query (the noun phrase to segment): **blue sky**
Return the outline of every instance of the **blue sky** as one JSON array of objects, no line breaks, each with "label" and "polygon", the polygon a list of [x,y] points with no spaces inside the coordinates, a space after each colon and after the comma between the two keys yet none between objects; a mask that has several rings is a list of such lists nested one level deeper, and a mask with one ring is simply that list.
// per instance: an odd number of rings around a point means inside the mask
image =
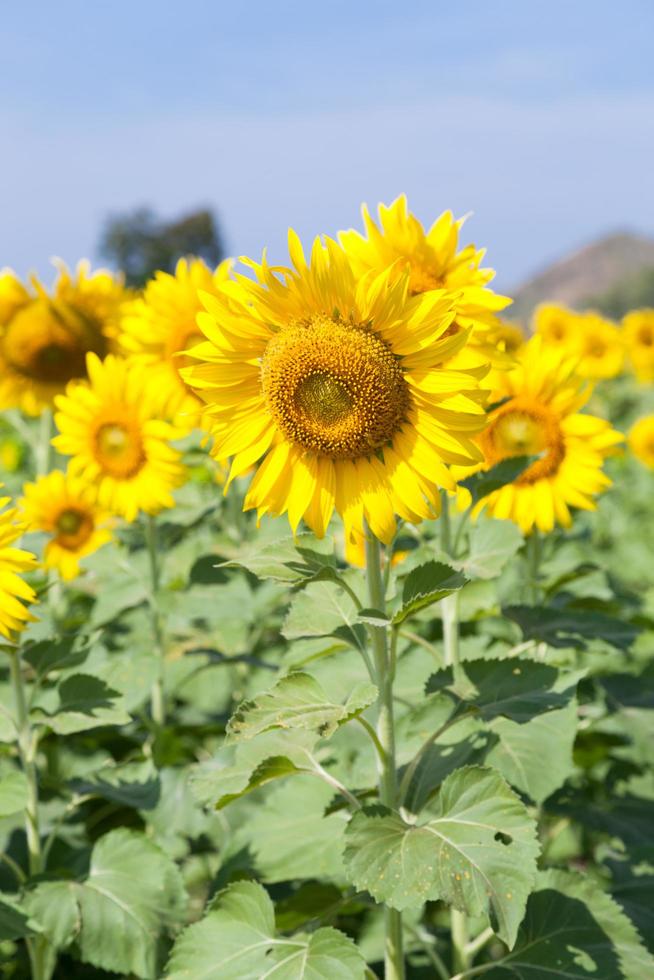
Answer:
[{"label": "blue sky", "polygon": [[218,0],[140,0],[29,2],[3,4],[0,70],[0,264],[49,275],[49,257],[59,255],[70,262],[95,253],[100,228],[106,214],[146,204],[169,217],[199,205],[210,205],[219,215],[229,253],[258,255],[267,244],[274,259],[284,258],[286,229],[291,224],[306,238],[359,224],[359,204],[391,200],[402,190],[425,223],[447,207],[459,214],[474,212],[466,228],[469,239],[484,245],[505,291],[549,261],[607,231],[626,228],[654,236],[654,74],[651,67],[654,8],[652,1],[468,0],[464,3],[351,0],[226,4]]}]

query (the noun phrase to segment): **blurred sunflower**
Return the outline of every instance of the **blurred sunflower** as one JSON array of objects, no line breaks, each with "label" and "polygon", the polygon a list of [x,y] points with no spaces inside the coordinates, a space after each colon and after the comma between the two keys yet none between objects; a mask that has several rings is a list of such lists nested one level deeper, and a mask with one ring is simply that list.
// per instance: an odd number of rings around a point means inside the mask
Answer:
[{"label": "blurred sunflower", "polygon": [[184,481],[185,471],[180,462],[180,454],[168,443],[181,433],[158,417],[159,405],[158,392],[148,383],[147,376],[139,366],[110,355],[102,363],[95,353],[87,355],[88,384],[71,382],[64,395],[57,396],[55,421],[60,433],[53,440],[53,446],[63,453],[72,456],[70,472],[96,487],[98,503],[103,508],[132,522],[140,510],[151,514],[175,504],[170,491]]},{"label": "blurred sunflower", "polygon": [[579,352],[580,357],[577,369],[580,376],[587,379],[596,380],[616,377],[623,368],[625,352],[621,334],[616,326],[598,314],[590,312],[578,315],[577,343],[573,350]]},{"label": "blurred sunflower", "polygon": [[648,415],[637,420],[630,430],[628,437],[628,443],[635,456],[644,464],[650,468],[654,468],[654,415]]},{"label": "blurred sunflower", "polygon": [[418,295],[433,290],[444,289],[457,294],[453,298],[456,315],[449,328],[450,333],[472,329],[469,339],[462,351],[466,359],[457,361],[464,367],[489,362],[506,367],[510,362],[497,342],[499,322],[495,315],[512,301],[485,288],[495,275],[494,270],[480,266],[486,251],[471,244],[459,249],[459,234],[465,218],[456,220],[450,211],[443,212],[427,232],[415,215],[409,212],[406,196],[401,194],[390,206],[378,205],[379,225],[375,223],[366,206],[362,208],[365,236],[353,229],[339,233],[339,240],[349,255],[356,275],[372,271],[380,273],[393,265],[396,277],[408,271],[410,295]]},{"label": "blurred sunflower", "polygon": [[[548,345],[537,335],[519,353],[516,367],[503,375],[500,394],[504,401],[489,414],[489,423],[479,439],[485,460],[483,468],[487,469],[512,456],[539,456],[513,483],[504,486],[483,499],[477,511],[485,505],[491,515],[499,519],[513,519],[526,534],[535,527],[544,532],[551,532],[556,522],[567,527],[571,522],[570,508],[595,509],[593,497],[612,484],[602,470],[604,460],[624,438],[605,421],[579,412],[592,393],[576,373],[576,361],[561,350]],[[460,479],[472,471],[456,467],[452,472]]]},{"label": "blurred sunflower", "polygon": [[[12,547],[13,543],[21,536],[25,526],[16,521],[17,511],[13,508],[0,513],[0,634],[7,639],[13,639],[14,634],[24,629],[28,622],[36,619],[25,606],[38,601],[36,593],[21,577],[21,573],[35,569],[37,563],[35,555],[24,550]],[[4,508],[9,501],[8,497],[0,498],[0,508]]]},{"label": "blurred sunflower", "polygon": [[45,547],[43,565],[48,568],[56,569],[64,580],[71,580],[80,574],[79,560],[94,552],[111,539],[112,535],[107,526],[110,516],[97,505],[93,488],[76,477],[56,470],[24,486],[24,496],[18,503],[28,531],[43,531],[50,537]]},{"label": "blurred sunflower", "polygon": [[203,308],[199,296],[200,289],[211,293],[228,277],[231,266],[231,260],[224,261],[213,273],[201,259],[180,259],[173,275],[161,271],[147,284],[143,296],[127,305],[122,321],[119,342],[123,350],[147,367],[149,378],[160,391],[164,413],[178,422],[192,429],[203,403],[181,378],[180,369],[191,362],[184,352],[187,348],[204,339],[196,323],[196,316]]},{"label": "blurred sunflower", "polygon": [[626,347],[631,364],[638,380],[642,382],[648,382],[654,380],[654,309],[641,309],[632,311],[625,316],[622,322],[623,332]]},{"label": "blurred sunflower", "polygon": [[297,236],[289,231],[289,249],[294,268],[274,268],[248,261],[257,281],[239,275],[236,282],[225,282],[216,296],[202,295],[206,311],[197,320],[208,341],[191,351],[198,363],[182,371],[185,379],[207,403],[204,423],[214,435],[213,454],[221,461],[233,455],[229,481],[261,460],[245,500],[244,508],[277,515],[287,513],[294,532],[302,518],[318,536],[323,536],[334,510],[342,515],[349,544],[362,539],[366,521],[379,540],[389,543],[395,531],[395,513],[414,524],[438,511],[437,485],[452,486],[446,463],[470,463],[482,457],[471,437],[483,429],[485,392],[479,389],[480,371],[451,371],[441,365],[465,345],[468,331],[448,332],[455,314],[450,293],[440,291],[410,296],[408,269],[360,274],[353,269],[344,250],[332,239],[315,240],[308,264]]},{"label": "blurred sunflower", "polygon": [[547,347],[560,347],[571,350],[577,346],[579,329],[578,320],[578,313],[563,306],[552,304],[540,304],[534,311],[532,321],[534,333],[542,337]]},{"label": "blurred sunflower", "polygon": [[35,415],[52,403],[55,395],[63,391],[69,380],[86,377],[86,355],[90,350],[103,357],[109,348],[110,339],[115,333],[119,309],[126,295],[120,281],[104,270],[89,274],[89,264],[81,261],[73,278],[64,264],[59,262],[59,274],[51,297],[35,277],[32,281],[33,292],[29,292],[9,270],[0,277],[0,407],[19,407],[28,414]]}]

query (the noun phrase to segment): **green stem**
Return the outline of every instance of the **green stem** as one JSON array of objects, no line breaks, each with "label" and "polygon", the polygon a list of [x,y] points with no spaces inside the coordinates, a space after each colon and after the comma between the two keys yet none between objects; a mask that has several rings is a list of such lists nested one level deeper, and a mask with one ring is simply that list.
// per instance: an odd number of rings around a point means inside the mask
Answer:
[{"label": "green stem", "polygon": [[541,599],[540,579],[539,577],[542,554],[541,547],[541,539],[538,531],[535,527],[532,532],[528,537],[526,541],[526,554],[528,574],[527,588],[530,601],[532,605],[537,605]]},{"label": "green stem", "polygon": [[159,728],[165,724],[166,714],[164,683],[164,664],[165,648],[159,598],[161,573],[157,543],[157,535],[156,518],[152,515],[147,515],[145,527],[145,535],[149,558],[151,584],[150,597],[150,606],[153,637],[158,657],[158,673],[151,692],[151,713],[153,721]]},{"label": "green stem", "polygon": [[452,942],[452,957],[453,969],[456,973],[466,971],[470,964],[470,955],[468,951],[469,936],[467,920],[464,913],[452,907],[450,913],[451,938]]},{"label": "green stem", "polygon": [[45,407],[41,414],[39,422],[39,436],[35,454],[36,472],[37,476],[45,475],[50,470],[51,456],[51,444],[53,424],[53,417],[51,409]]},{"label": "green stem", "polygon": [[[377,737],[384,754],[378,758],[379,792],[381,802],[391,809],[397,808],[397,790],[393,704],[393,678],[388,647],[386,627],[369,626],[377,685],[379,690],[377,723],[376,727]],[[401,912],[386,906],[384,910],[385,920],[385,980],[405,980]],[[386,607],[385,593],[382,576],[381,545],[371,531],[366,528],[366,572],[370,607],[385,613]]]},{"label": "green stem", "polygon": [[449,557],[452,556],[452,547],[451,524],[449,505],[449,498],[445,490],[440,490],[441,500],[441,512],[439,520],[441,550]]},{"label": "green stem", "polygon": [[456,676],[460,663],[459,646],[459,595],[458,591],[444,597],[441,601],[441,611],[443,628],[444,660],[445,666],[451,666]]}]

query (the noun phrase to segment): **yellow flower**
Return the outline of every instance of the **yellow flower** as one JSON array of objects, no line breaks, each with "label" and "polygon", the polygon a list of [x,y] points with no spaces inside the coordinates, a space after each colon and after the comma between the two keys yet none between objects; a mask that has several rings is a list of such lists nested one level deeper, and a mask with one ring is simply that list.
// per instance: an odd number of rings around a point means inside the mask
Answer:
[{"label": "yellow flower", "polygon": [[534,315],[534,330],[549,347],[556,347],[577,358],[578,363],[577,372],[583,379],[596,380],[614,377],[621,372],[624,361],[624,347],[619,329],[612,323],[595,312],[579,312],[551,304],[538,307]]},{"label": "yellow flower", "polygon": [[335,509],[343,517],[349,542],[362,538],[365,521],[380,540],[390,542],[395,530],[395,513],[412,523],[433,515],[437,507],[437,485],[453,486],[445,464],[471,462],[482,457],[471,439],[484,426],[484,392],[479,389],[479,371],[450,371],[441,364],[464,346],[468,332],[448,333],[454,315],[451,294],[439,290],[412,298],[408,293],[408,274],[393,269],[361,276],[353,270],[344,251],[332,239],[314,242],[309,265],[296,234],[289,232],[289,248],[294,268],[272,269],[266,264],[250,263],[257,281],[241,276],[224,283],[216,296],[202,295],[207,312],[198,316],[198,324],[208,339],[191,353],[200,363],[183,370],[183,377],[208,402],[204,422],[214,436],[213,452],[220,461],[233,456],[229,481],[261,461],[245,499],[245,508],[276,515],[287,513],[294,531],[302,518],[318,536],[323,536]]},{"label": "yellow flower", "polygon": [[650,468],[654,468],[654,415],[648,415],[637,420],[630,430],[628,438],[629,445],[635,456],[643,463]]},{"label": "yellow flower", "polygon": [[50,536],[45,548],[43,565],[48,568],[57,569],[64,580],[71,580],[80,574],[79,560],[94,552],[111,539],[112,535],[107,526],[110,518],[97,504],[93,488],[76,477],[56,470],[24,486],[24,495],[19,505],[29,531],[42,531]]},{"label": "yellow flower", "polygon": [[408,271],[410,295],[417,295],[436,289],[445,289],[454,293],[456,316],[450,327],[451,333],[472,327],[471,335],[465,349],[465,359],[456,363],[466,367],[487,362],[508,365],[509,361],[496,344],[497,313],[511,302],[510,298],[497,295],[486,286],[494,276],[494,270],[480,267],[486,251],[470,244],[459,250],[459,233],[465,219],[455,220],[450,211],[443,212],[427,232],[416,216],[409,212],[406,196],[401,194],[390,206],[379,205],[379,226],[375,222],[365,205],[362,209],[366,238],[354,229],[339,233],[340,242],[349,255],[356,275],[362,275],[369,271],[380,273],[393,264],[396,276]]},{"label": "yellow flower", "polygon": [[624,318],[622,324],[626,346],[631,364],[638,380],[642,382],[648,382],[654,380],[654,309],[643,309],[630,312]]},{"label": "yellow flower", "polygon": [[89,275],[88,263],[80,262],[74,279],[63,264],[59,263],[59,275],[51,297],[36,279],[32,280],[33,291],[29,292],[10,271],[0,276],[0,407],[19,407],[29,414],[36,415],[62,391],[71,379],[86,377],[86,353],[92,351],[103,357],[109,348],[110,339],[114,334],[119,309],[126,295],[121,282],[104,270]]},{"label": "yellow flower", "polygon": [[541,304],[535,310],[533,316],[533,328],[535,333],[542,337],[547,347],[556,346],[571,350],[578,345],[578,314],[568,308],[554,304]]},{"label": "yellow flower", "polygon": [[88,383],[70,383],[65,394],[57,397],[55,421],[60,432],[53,440],[53,444],[60,452],[72,456],[70,472],[96,488],[100,507],[133,521],[140,510],[150,513],[175,505],[170,491],[183,482],[185,473],[179,454],[168,442],[180,434],[168,424],[158,418],[158,394],[147,381],[147,376],[139,366],[110,355],[103,362],[93,353],[87,357]]},{"label": "yellow flower", "polygon": [[[513,519],[526,534],[535,527],[544,532],[551,532],[556,522],[567,527],[571,522],[570,508],[595,509],[594,497],[612,483],[602,470],[603,461],[624,438],[605,421],[579,412],[591,394],[576,372],[576,361],[561,350],[548,345],[537,335],[519,353],[517,367],[503,375],[500,396],[506,400],[490,413],[488,426],[479,439],[487,469],[510,457],[523,455],[539,457],[516,480],[485,497],[477,509],[486,506],[490,514],[499,519]],[[472,471],[455,468],[454,472],[459,479]]]},{"label": "yellow flower", "polygon": [[127,306],[122,321],[119,342],[124,351],[147,367],[149,378],[161,393],[163,411],[178,423],[192,428],[197,419],[202,403],[181,378],[180,369],[191,362],[183,352],[189,347],[204,339],[196,323],[196,314],[203,309],[199,294],[200,289],[215,294],[216,287],[228,277],[231,261],[224,261],[213,273],[201,259],[179,259],[174,275],[158,271],[146,286],[143,296]]},{"label": "yellow flower", "polygon": [[[12,547],[13,543],[22,535],[25,526],[16,522],[17,510],[11,509],[0,513],[0,634],[7,639],[13,639],[14,634],[24,629],[27,623],[36,619],[27,609],[26,605],[38,601],[35,592],[21,577],[21,573],[35,569],[36,559],[34,555],[24,550]],[[10,498],[0,498],[0,508],[4,508]]]}]

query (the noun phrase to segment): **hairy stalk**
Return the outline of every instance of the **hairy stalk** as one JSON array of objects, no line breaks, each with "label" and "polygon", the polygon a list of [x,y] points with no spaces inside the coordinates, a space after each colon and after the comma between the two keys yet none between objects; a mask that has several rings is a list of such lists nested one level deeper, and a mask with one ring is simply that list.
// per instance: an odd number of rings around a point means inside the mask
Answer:
[{"label": "hairy stalk", "polygon": [[[383,756],[378,756],[379,792],[381,802],[392,810],[397,808],[397,791],[394,724],[393,711],[393,673],[387,639],[387,628],[369,625],[369,629],[377,684],[379,690],[376,732],[379,743],[383,751]],[[386,906],[385,911],[385,980],[405,980],[401,912]],[[366,573],[370,606],[385,614],[386,604],[382,575],[381,545],[370,530],[366,529]]]},{"label": "hairy stalk", "polygon": [[[39,818],[38,779],[35,759],[37,744],[37,740],[30,722],[24,684],[20,650],[17,646],[10,655],[10,673],[15,705],[15,718],[17,733],[17,744],[20,761],[27,783],[27,800],[25,808],[25,827],[30,877],[38,875],[44,870],[44,860],[41,845]],[[54,970],[56,959],[53,951],[45,936],[37,936],[26,941],[31,964],[32,980],[49,980]]]},{"label": "hairy stalk", "polygon": [[161,727],[165,724],[166,716],[166,711],[164,687],[164,660],[165,648],[159,596],[161,571],[157,546],[157,535],[156,518],[151,515],[147,515],[145,527],[145,535],[149,558],[151,586],[150,593],[150,604],[152,629],[158,660],[158,673],[151,692],[151,711],[152,719],[157,726]]},{"label": "hairy stalk", "polygon": [[540,601],[541,597],[540,578],[540,567],[542,555],[541,545],[542,543],[538,530],[534,528],[526,540],[527,580],[527,588],[529,600],[532,605],[537,605]]},{"label": "hairy stalk", "polygon": [[39,435],[35,455],[36,473],[37,477],[44,475],[49,472],[51,460],[51,444],[53,424],[53,417],[51,409],[45,407],[41,414],[39,422]]},{"label": "hairy stalk", "polygon": [[456,972],[463,972],[469,967],[471,958],[468,947],[469,941],[468,925],[465,913],[451,907],[450,914],[450,920],[452,947],[452,958],[453,970]]}]

